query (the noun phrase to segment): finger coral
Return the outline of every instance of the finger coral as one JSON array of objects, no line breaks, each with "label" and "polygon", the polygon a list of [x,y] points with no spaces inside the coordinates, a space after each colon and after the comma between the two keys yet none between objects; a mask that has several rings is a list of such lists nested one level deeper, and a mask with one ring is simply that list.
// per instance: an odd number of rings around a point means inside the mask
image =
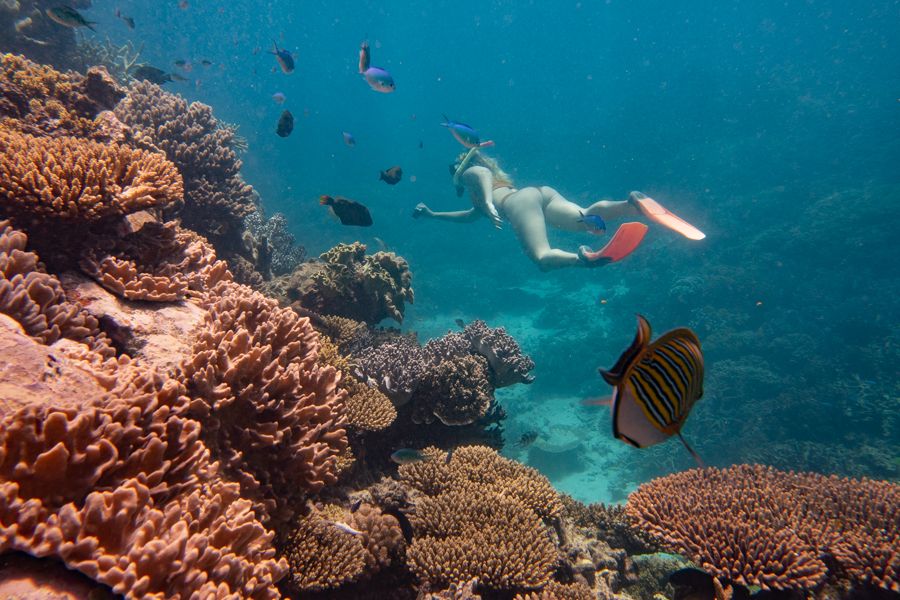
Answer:
[{"label": "finger coral", "polygon": [[102,112],[113,108],[125,94],[102,67],[91,68],[86,75],[71,72],[61,73],[48,66],[36,64],[20,56],[5,53],[0,60],[0,126],[39,136],[72,136],[110,142],[109,129],[104,119],[96,119]]},{"label": "finger coral", "polygon": [[338,390],[339,374],[332,367],[318,365],[319,337],[307,318],[298,317],[292,310],[279,308],[276,302],[244,286],[222,282],[210,293],[207,302],[207,317],[196,337],[192,358],[183,364],[182,373],[192,398],[191,413],[204,424],[206,439],[229,473],[239,481],[246,492],[256,498],[261,515],[286,520],[293,512],[292,505],[306,493],[315,492],[337,481],[337,457],[348,447],[343,391]]},{"label": "finger coral", "polygon": [[188,400],[180,383],[124,359],[105,359],[84,347],[64,340],[47,347],[25,336],[19,324],[0,314],[0,455],[0,551],[17,550],[39,557],[53,557],[130,599],[152,599],[221,596],[255,598],[278,598],[274,583],[284,575],[287,563],[275,560],[271,534],[256,519],[249,501],[241,499],[238,486],[221,480],[200,437],[200,424],[184,417]]},{"label": "finger coral", "polygon": [[[870,585],[896,591],[900,588],[900,556],[895,552],[900,545],[900,485],[887,482],[830,477],[809,473],[784,472],[757,465],[740,465],[725,469],[695,469],[657,479],[643,485],[629,497],[626,511],[638,527],[656,537],[669,549],[683,554],[715,576],[731,579],[743,585],[757,585],[765,589],[814,589],[829,575],[848,578],[858,585]],[[840,572],[830,573],[822,556],[830,556],[839,566]]]},{"label": "finger coral", "polygon": [[108,355],[112,352],[104,336],[100,333],[97,319],[87,314],[78,306],[67,301],[62,286],[57,279],[41,270],[38,257],[35,253],[26,251],[27,235],[12,228],[8,221],[0,221],[0,313],[8,315],[20,323],[26,333],[44,344],[51,344],[62,338],[83,342],[98,352]]},{"label": "finger coral", "polygon": [[180,202],[183,190],[181,177],[173,165],[160,154],[73,138],[41,138],[0,128],[0,200],[3,214],[21,226],[40,226],[48,222],[55,224],[81,225],[142,210]]}]

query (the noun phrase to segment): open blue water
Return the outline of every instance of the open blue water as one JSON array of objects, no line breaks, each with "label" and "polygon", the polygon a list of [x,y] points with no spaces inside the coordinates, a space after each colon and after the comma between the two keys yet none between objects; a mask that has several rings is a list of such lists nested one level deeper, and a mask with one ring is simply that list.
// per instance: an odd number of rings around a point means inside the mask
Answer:
[{"label": "open blue water", "polygon": [[[191,0],[185,10],[175,1],[98,1],[83,13],[116,42],[145,42],[144,60],[171,71],[179,58],[194,63],[188,82],[168,84],[167,89],[212,105],[218,118],[237,124],[249,143],[243,175],[260,192],[266,213],[283,212],[299,242],[314,256],[339,242],[381,240],[411,263],[416,299],[403,325],[423,340],[451,329],[455,318],[480,318],[509,330],[536,361],[536,382],[499,392],[508,414],[506,454],[539,467],[562,489],[584,500],[620,500],[637,482],[693,464],[677,440],[643,452],[611,439],[608,409],[580,406],[579,399],[608,393],[595,369],[610,366],[632,338],[636,312],[647,316],[657,332],[690,325],[702,339],[707,361],[706,393],[686,424],[685,435],[710,465],[761,461],[781,467],[897,479],[900,475],[900,280],[897,267],[900,194],[900,3],[893,1],[690,2],[594,1],[275,2]],[[438,211],[468,208],[454,193],[446,167],[462,148],[439,123],[443,114],[477,127],[518,186],[551,185],[582,205],[637,189],[657,198],[709,234],[697,244],[655,227],[633,257],[605,269],[540,272],[522,253],[510,226],[496,232],[486,219],[466,225],[411,220],[410,212],[422,200]],[[369,205],[376,224],[364,231],[341,227],[316,202],[320,194],[345,195]],[[371,42],[373,63],[391,71],[398,85],[395,94],[376,94],[357,74],[357,51],[363,38]],[[295,54],[297,69],[287,76],[267,51],[273,39]],[[284,107],[297,117],[294,134],[283,140],[274,127]],[[566,250],[599,239],[556,232],[551,241]],[[405,179],[393,188],[377,180],[379,170],[401,164]],[[518,449],[514,440],[531,429],[540,435],[533,447]],[[116,6],[138,23],[133,33],[112,15]],[[344,146],[341,131],[353,132],[357,147]],[[283,107],[270,99],[276,91],[287,95]]]}]

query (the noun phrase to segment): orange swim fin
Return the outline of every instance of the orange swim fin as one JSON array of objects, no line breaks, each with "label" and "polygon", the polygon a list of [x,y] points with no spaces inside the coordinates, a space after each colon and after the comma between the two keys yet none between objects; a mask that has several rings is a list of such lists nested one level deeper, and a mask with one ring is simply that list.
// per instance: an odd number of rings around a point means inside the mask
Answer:
[{"label": "orange swim fin", "polygon": [[637,222],[629,222],[621,225],[607,244],[601,249],[597,251],[590,251],[586,246],[580,247],[579,254],[584,260],[592,262],[596,261],[601,264],[619,261],[633,252],[641,243],[648,229],[645,224]]},{"label": "orange swim fin", "polygon": [[689,239],[696,240],[701,240],[705,238],[705,234],[695,227],[669,211],[656,201],[639,192],[631,192],[630,196],[630,200],[645,217],[678,233]]}]

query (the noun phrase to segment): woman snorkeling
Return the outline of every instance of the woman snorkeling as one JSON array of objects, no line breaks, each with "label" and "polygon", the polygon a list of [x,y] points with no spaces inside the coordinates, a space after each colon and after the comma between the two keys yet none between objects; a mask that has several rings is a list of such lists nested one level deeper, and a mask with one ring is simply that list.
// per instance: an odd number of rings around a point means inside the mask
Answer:
[{"label": "woman snorkeling", "polygon": [[546,186],[516,189],[510,176],[503,171],[495,160],[485,155],[476,146],[460,156],[451,168],[459,196],[467,189],[474,207],[467,210],[448,212],[434,212],[423,203],[417,205],[412,216],[416,218],[431,218],[462,223],[471,222],[483,217],[490,218],[496,228],[500,228],[504,219],[511,223],[527,255],[543,270],[572,266],[596,267],[620,260],[632,252],[640,243],[647,229],[646,225],[634,222],[621,225],[609,243],[602,249],[593,252],[588,246],[581,246],[576,253],[550,247],[547,234],[547,225],[567,231],[601,234],[605,232],[605,221],[636,216],[644,216],[691,239],[699,240],[705,237],[703,233],[668,211],[655,201],[638,192],[631,192],[628,200],[620,201],[602,200],[584,208],[568,200],[553,188]]}]

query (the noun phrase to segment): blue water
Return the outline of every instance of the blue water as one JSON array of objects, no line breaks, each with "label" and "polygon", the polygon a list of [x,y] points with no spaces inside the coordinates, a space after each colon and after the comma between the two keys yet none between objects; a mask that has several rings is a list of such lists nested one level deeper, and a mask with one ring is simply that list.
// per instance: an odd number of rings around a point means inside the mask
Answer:
[{"label": "blue water", "polygon": [[[327,2],[192,2],[184,11],[176,3],[120,2],[116,5],[138,23],[133,33],[113,16],[114,4],[98,0],[85,14],[115,41],[144,41],[144,60],[170,70],[179,58],[195,63],[188,82],[169,84],[167,89],[212,105],[218,118],[237,124],[249,143],[242,172],[260,193],[266,213],[284,212],[298,241],[314,256],[339,242],[381,240],[411,263],[416,298],[402,326],[425,339],[452,329],[455,317],[508,327],[536,362],[536,382],[498,393],[508,413],[506,453],[543,469],[561,488],[585,500],[617,500],[638,481],[693,465],[676,441],[642,452],[611,440],[608,409],[580,407],[579,399],[608,393],[595,369],[610,366],[632,338],[638,311],[660,332],[679,326],[692,326],[703,340],[707,363],[706,393],[686,424],[685,435],[710,465],[757,461],[790,468],[897,479],[900,475],[900,317],[896,235],[900,228],[900,5],[896,2],[647,2]],[[622,199],[634,188],[658,198],[709,234],[704,242],[691,242],[655,227],[633,257],[605,269],[541,272],[523,255],[509,226],[496,232],[486,219],[467,225],[411,220],[411,209],[422,200],[438,211],[468,208],[454,193],[446,168],[462,148],[439,123],[443,113],[478,128],[517,185],[552,185],[583,206],[602,197]],[[363,231],[341,227],[316,202],[320,194],[345,195],[368,204],[376,225]],[[371,42],[373,64],[391,70],[398,88],[392,95],[374,93],[356,73],[359,42]],[[297,71],[287,76],[267,51],[273,39],[296,55]],[[511,441],[535,426],[545,438],[543,447],[519,450]],[[275,124],[285,107],[296,115],[295,132],[285,140],[275,135]],[[596,237],[553,232],[553,245],[572,250]],[[401,164],[405,179],[393,188],[378,181],[379,170]],[[345,147],[341,131],[353,133],[357,147]],[[276,91],[288,96],[282,107],[270,99]]]}]

